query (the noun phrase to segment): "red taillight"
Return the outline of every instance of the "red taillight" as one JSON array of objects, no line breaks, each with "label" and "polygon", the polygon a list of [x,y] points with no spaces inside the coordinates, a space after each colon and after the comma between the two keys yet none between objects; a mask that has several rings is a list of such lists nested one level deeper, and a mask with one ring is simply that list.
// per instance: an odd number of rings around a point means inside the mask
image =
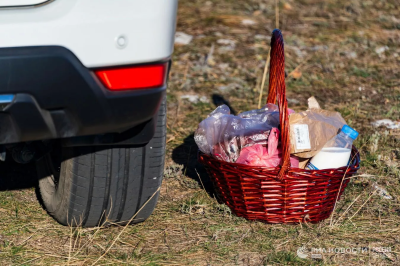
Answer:
[{"label": "red taillight", "polygon": [[130,90],[141,89],[154,88],[163,86],[166,80],[167,66],[167,62],[162,64],[147,65],[137,66],[132,66],[123,68],[119,68],[102,70],[96,70],[95,73],[97,76],[108,89],[113,90]]}]

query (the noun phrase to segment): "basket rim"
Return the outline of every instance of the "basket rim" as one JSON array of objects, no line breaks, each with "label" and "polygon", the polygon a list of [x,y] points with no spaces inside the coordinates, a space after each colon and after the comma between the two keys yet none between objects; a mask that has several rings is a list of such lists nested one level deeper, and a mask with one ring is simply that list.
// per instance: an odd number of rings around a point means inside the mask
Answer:
[{"label": "basket rim", "polygon": [[[349,171],[358,171],[360,167],[360,154],[357,148],[353,144],[352,151],[353,159],[351,160],[352,164],[338,168],[334,168],[318,170],[311,170],[293,167],[289,166],[288,173],[299,173],[303,172],[316,174],[317,173],[337,171],[345,171],[346,176]],[[214,161],[224,165],[228,165],[232,167],[240,167],[245,169],[248,168],[254,171],[266,170],[269,171],[279,171],[282,167],[279,165],[275,167],[255,166],[248,165],[234,162],[228,162],[221,160],[217,159],[198,150],[198,158],[202,157],[209,161]]]}]

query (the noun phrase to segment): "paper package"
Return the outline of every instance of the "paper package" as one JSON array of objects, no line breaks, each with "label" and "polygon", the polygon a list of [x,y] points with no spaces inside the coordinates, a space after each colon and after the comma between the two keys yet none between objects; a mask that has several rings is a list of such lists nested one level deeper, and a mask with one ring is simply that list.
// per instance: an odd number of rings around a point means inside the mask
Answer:
[{"label": "paper package", "polygon": [[338,134],[340,130],[346,123],[340,114],[340,113],[321,109],[318,103],[314,97],[312,97],[308,100],[309,110],[302,112],[289,115],[290,129],[290,153],[301,158],[310,158],[320,151],[327,142],[329,140]]}]

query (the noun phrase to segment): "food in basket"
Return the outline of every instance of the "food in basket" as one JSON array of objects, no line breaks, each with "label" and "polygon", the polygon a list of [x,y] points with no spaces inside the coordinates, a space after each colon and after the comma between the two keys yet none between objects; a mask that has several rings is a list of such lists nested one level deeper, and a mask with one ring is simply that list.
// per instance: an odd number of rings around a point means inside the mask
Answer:
[{"label": "food in basket", "polygon": [[[267,147],[265,145],[257,144],[252,146],[246,147],[242,150],[238,159],[235,163],[239,163],[253,166],[274,167],[278,166],[281,162],[282,158],[282,151],[278,146],[279,142],[279,138],[280,132],[278,128],[273,128],[270,133],[268,138],[268,142]],[[297,157],[291,155],[291,166],[297,168],[299,165],[299,161]]]},{"label": "food in basket", "polygon": [[[297,223],[301,222],[314,223],[322,221],[330,216],[348,183],[351,176],[356,174],[359,168],[360,156],[357,150],[354,146],[351,154],[354,158],[345,172],[341,169],[336,169],[309,171],[291,167],[290,156],[290,138],[288,110],[286,96],[284,61],[284,48],[283,37],[280,31],[276,29],[273,32],[271,41],[269,94],[267,102],[272,104],[278,101],[280,123],[279,128],[281,132],[280,141],[282,149],[282,162],[280,167],[259,169],[238,164],[234,165],[216,158],[206,153],[199,153],[199,160],[205,167],[210,175],[217,197],[228,206],[236,215],[252,220],[260,220],[270,223]],[[302,163],[306,162],[306,158]]]},{"label": "food in basket", "polygon": [[306,169],[313,170],[318,170],[338,168],[343,167],[348,165],[351,153],[353,141],[358,137],[359,133],[355,130],[347,125],[344,125],[341,131],[338,135],[334,137],[325,144],[321,151],[316,154],[307,165]]},{"label": "food in basket", "polygon": [[195,133],[195,140],[201,152],[223,161],[232,162],[236,162],[243,148],[251,146],[256,144],[267,145],[269,133],[274,128],[279,127],[279,114],[277,105],[269,104],[258,110],[254,110],[240,114],[236,116],[230,114],[230,110],[228,106],[222,105],[218,107],[204,120],[200,123],[198,128]]},{"label": "food in basket", "polygon": [[306,111],[289,115],[290,131],[290,153],[301,158],[310,158],[316,155],[330,139],[337,135],[340,130],[346,123],[342,116],[337,112],[320,109],[319,106],[314,97],[309,99],[309,107]]}]

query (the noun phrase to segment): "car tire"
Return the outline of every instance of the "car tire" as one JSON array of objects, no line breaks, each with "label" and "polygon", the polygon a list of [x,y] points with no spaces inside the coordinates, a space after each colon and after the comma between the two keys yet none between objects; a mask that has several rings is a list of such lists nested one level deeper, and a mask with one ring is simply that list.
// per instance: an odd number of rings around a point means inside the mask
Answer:
[{"label": "car tire", "polygon": [[159,192],[157,191],[161,185],[164,170],[166,130],[166,105],[164,101],[159,109],[155,134],[149,143],[144,146],[99,146],[77,147],[62,147],[58,145],[47,155],[37,162],[37,170],[39,179],[38,188],[44,207],[55,220],[64,225],[88,227],[102,226],[115,223],[126,224],[135,215],[130,223],[138,223],[147,219],[153,211],[157,203]]}]

